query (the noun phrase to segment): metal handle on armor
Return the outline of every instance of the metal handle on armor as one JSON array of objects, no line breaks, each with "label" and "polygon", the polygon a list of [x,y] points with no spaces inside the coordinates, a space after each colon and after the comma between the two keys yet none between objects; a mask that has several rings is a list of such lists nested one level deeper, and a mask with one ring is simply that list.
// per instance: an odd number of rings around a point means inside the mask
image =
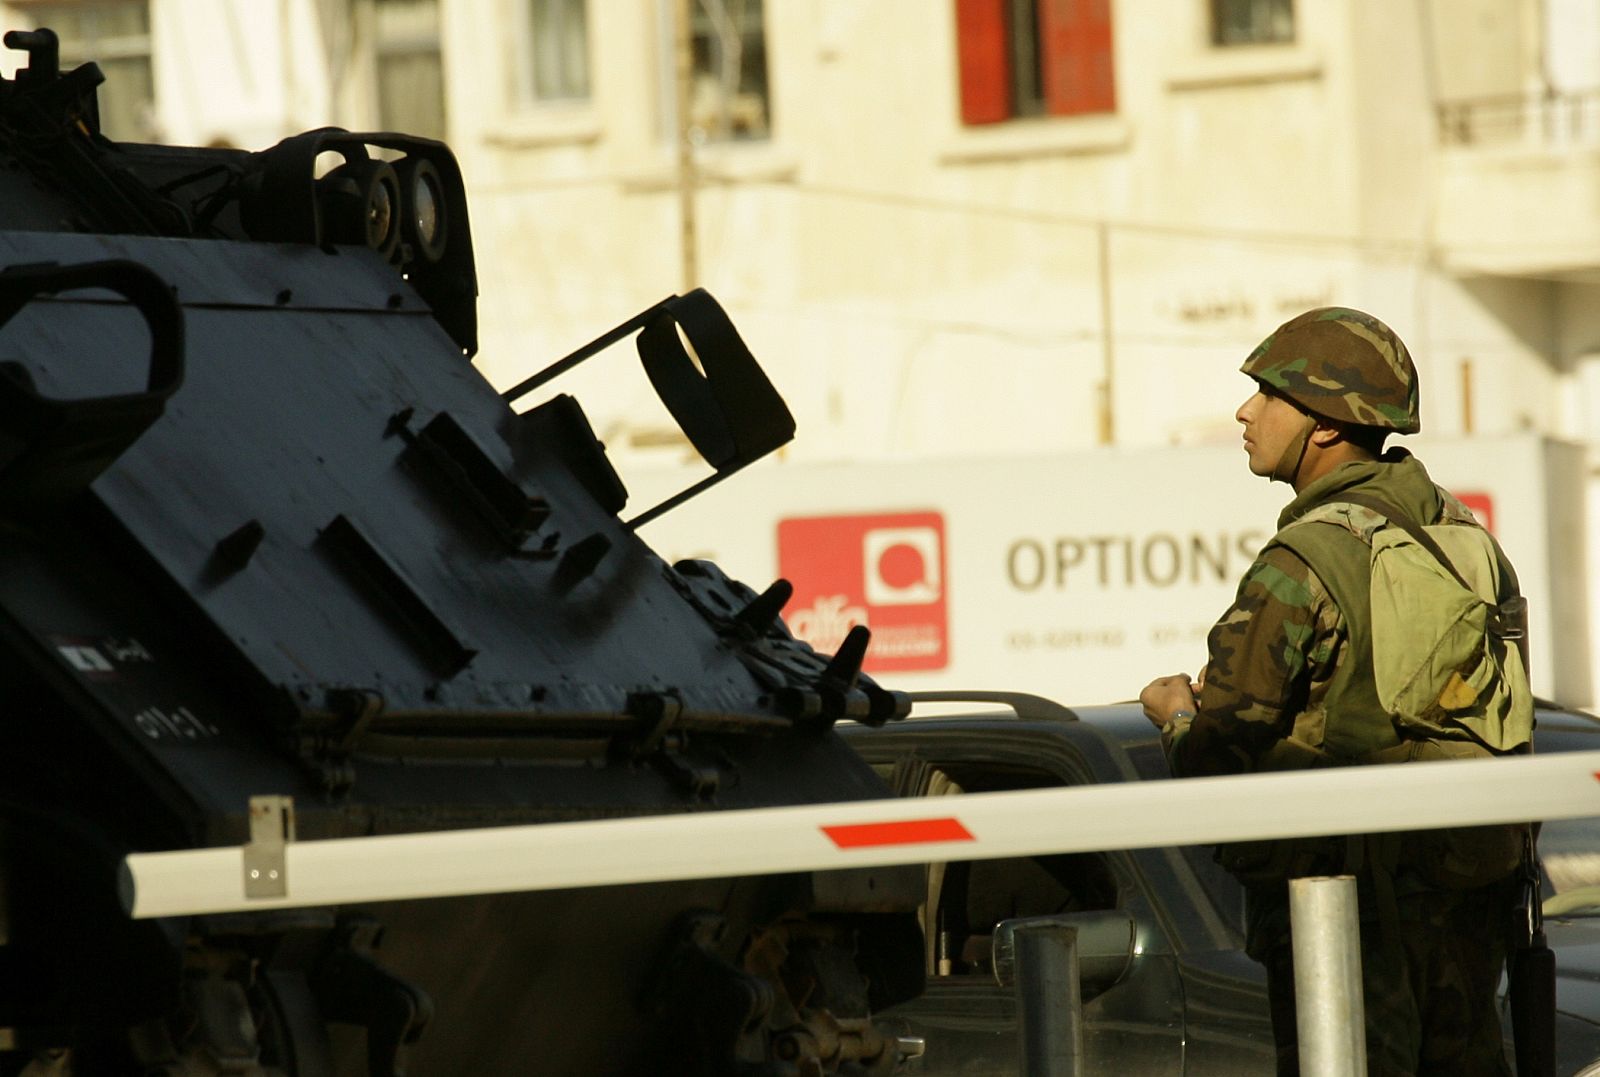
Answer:
[{"label": "metal handle on armor", "polygon": [[[0,328],[8,324],[21,310],[40,297],[89,289],[104,289],[123,297],[144,320],[150,339],[147,380],[144,391],[79,398],[52,398],[38,391],[27,362],[6,362],[0,376],[0,494],[7,496],[66,496],[88,485],[160,417],[167,399],[181,386],[184,376],[184,314],[169,284],[144,265],[126,260],[108,260],[64,266],[51,263],[17,266],[0,271]],[[37,337],[19,353],[41,363],[50,339]]]},{"label": "metal handle on armor", "polygon": [[626,522],[630,528],[638,528],[793,439],[794,418],[719,304],[705,289],[696,289],[683,296],[671,296],[501,394],[511,404],[625,337],[637,333],[636,346],[644,370],[658,396],[692,446],[714,470],[713,474]]}]

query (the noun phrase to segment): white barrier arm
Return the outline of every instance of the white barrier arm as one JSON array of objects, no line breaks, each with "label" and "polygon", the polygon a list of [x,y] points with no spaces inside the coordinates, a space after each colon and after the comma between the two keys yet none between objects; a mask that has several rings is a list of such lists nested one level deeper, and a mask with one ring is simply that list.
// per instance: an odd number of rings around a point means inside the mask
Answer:
[{"label": "white barrier arm", "polygon": [[128,855],[122,867],[121,894],[125,910],[137,918],[258,910],[927,862],[1547,820],[1600,815],[1600,751],[1537,756],[1104,785],[932,798],[913,798],[296,842],[285,846],[287,894],[281,897],[245,897],[241,846]]}]

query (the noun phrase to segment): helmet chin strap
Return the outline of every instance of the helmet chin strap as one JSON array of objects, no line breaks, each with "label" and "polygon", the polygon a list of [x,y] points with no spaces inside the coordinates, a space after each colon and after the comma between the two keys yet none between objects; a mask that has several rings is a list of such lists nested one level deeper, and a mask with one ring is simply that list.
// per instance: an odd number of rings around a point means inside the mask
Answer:
[{"label": "helmet chin strap", "polygon": [[1270,481],[1281,481],[1293,486],[1305,454],[1309,445],[1309,440],[1317,425],[1317,417],[1303,412],[1304,426],[1286,446],[1270,476]]}]

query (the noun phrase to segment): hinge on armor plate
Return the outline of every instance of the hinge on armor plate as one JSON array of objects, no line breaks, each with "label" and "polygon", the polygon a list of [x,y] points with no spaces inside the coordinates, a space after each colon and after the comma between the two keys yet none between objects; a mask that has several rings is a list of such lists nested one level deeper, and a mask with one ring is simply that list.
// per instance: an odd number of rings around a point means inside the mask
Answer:
[{"label": "hinge on armor plate", "polygon": [[295,838],[293,797],[277,795],[252,796],[249,801],[250,841],[244,846],[242,860],[244,893],[247,898],[287,897],[286,845]]},{"label": "hinge on armor plate", "polygon": [[714,801],[720,785],[721,773],[716,763],[687,758],[683,753],[688,739],[673,729],[683,711],[683,702],[676,695],[656,692],[637,692],[628,697],[627,710],[638,719],[637,739],[623,742],[628,754],[634,761],[647,760],[680,790],[701,801]]}]

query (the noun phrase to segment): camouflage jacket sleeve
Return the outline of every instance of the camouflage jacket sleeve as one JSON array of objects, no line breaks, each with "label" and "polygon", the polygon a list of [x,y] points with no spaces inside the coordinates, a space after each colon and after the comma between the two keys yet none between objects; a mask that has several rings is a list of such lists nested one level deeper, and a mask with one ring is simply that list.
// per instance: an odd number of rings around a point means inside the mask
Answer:
[{"label": "camouflage jacket sleeve", "polygon": [[1303,560],[1283,547],[1269,546],[1246,572],[1232,606],[1215,625],[1208,636],[1208,659],[1194,719],[1170,722],[1162,737],[1171,770],[1179,776],[1245,773],[1260,769],[1264,756],[1297,738],[1313,750],[1321,744],[1320,731],[1297,730],[1297,719],[1308,713],[1321,714],[1317,705],[1333,673],[1345,634],[1344,620],[1321,581]]}]

